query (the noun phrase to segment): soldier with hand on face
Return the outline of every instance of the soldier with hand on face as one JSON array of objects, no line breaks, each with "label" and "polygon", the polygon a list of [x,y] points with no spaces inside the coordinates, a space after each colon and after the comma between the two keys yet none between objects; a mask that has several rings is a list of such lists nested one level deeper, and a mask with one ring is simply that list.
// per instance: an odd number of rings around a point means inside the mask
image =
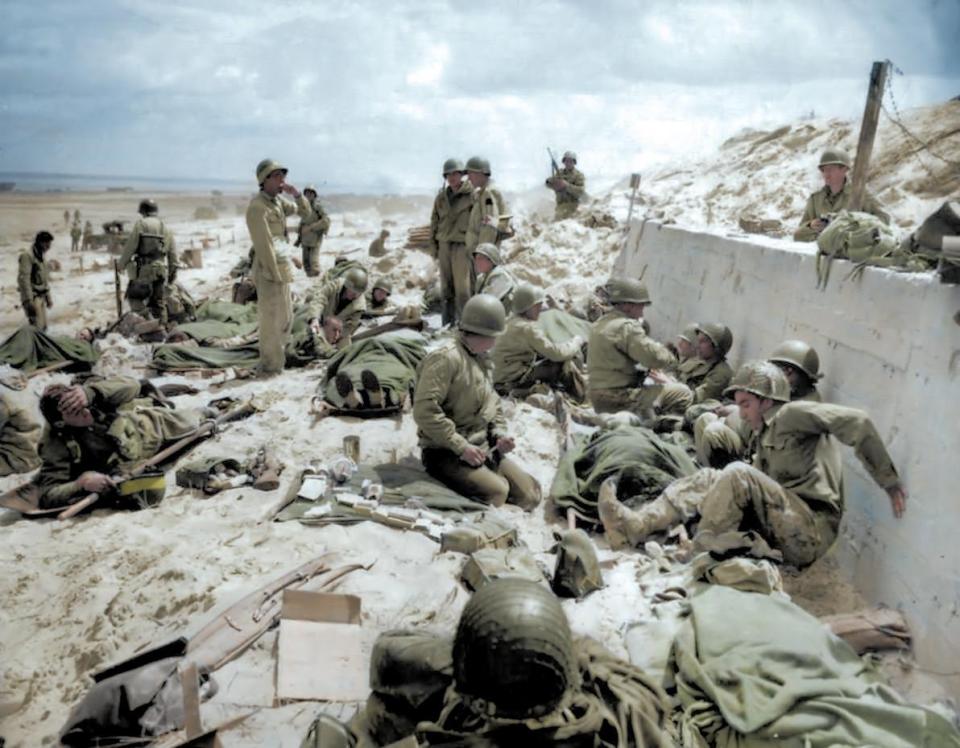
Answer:
[{"label": "soldier with hand on face", "polygon": [[545,185],[555,192],[556,202],[555,220],[561,220],[574,215],[585,192],[585,176],[576,168],[577,156],[573,151],[566,151],[562,158],[563,168],[558,170],[545,181]]}]

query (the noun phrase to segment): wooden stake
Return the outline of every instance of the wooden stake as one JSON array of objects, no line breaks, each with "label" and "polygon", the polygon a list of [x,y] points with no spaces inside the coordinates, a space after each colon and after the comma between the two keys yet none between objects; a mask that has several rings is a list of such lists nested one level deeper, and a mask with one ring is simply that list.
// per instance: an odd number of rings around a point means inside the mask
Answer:
[{"label": "wooden stake", "polygon": [[873,62],[868,92],[857,149],[856,158],[851,179],[852,184],[850,210],[859,211],[862,206],[868,169],[874,143],[884,88],[891,64],[889,60],[881,62]]}]

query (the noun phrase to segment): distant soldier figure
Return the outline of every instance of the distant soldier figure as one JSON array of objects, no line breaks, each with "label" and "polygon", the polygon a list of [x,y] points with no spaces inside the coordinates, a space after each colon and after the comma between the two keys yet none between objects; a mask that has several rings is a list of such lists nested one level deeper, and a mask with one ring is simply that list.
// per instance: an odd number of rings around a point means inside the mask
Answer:
[{"label": "distant soldier figure", "polygon": [[138,210],[141,217],[135,222],[118,262],[121,271],[126,270],[132,261],[135,268],[127,287],[126,295],[132,310],[141,313],[146,310],[165,327],[168,321],[168,306],[169,284],[174,282],[176,275],[176,247],[173,235],[157,215],[158,209],[156,202],[151,199],[145,199],[140,202]]},{"label": "distant soldier figure", "polygon": [[[246,212],[246,222],[254,249],[253,278],[257,289],[260,357],[259,373],[270,376],[281,372],[285,365],[285,347],[291,332],[293,318],[290,288],[292,273],[290,258],[291,248],[288,237],[287,216],[298,213],[302,219],[311,210],[308,202],[295,186],[284,183],[288,169],[271,159],[265,159],[257,165],[255,173],[260,187],[259,193],[252,198]],[[296,203],[282,196],[281,192],[294,196]]]},{"label": "distant soldier figure", "polygon": [[443,324],[451,324],[457,320],[465,304],[472,294],[473,273],[471,256],[466,249],[466,236],[473,203],[472,199],[473,187],[470,181],[465,179],[465,173],[462,161],[451,158],[443,163],[443,177],[446,183],[435,198],[431,218],[430,242],[432,251],[438,263],[442,306],[441,317]]},{"label": "distant soldier figure", "polygon": [[504,265],[499,249],[496,245],[488,243],[482,243],[473,250],[474,269],[477,277],[476,286],[476,294],[489,294],[501,301],[508,314],[512,309],[512,298],[517,285],[515,278]]},{"label": "distant soldier figure", "polygon": [[329,216],[317,198],[317,192],[315,187],[309,185],[303,189],[303,195],[309,206],[309,211],[307,216],[301,218],[299,230],[299,236],[301,247],[303,268],[307,276],[314,277],[320,275],[320,250],[324,237],[329,231],[331,223]]},{"label": "distant soldier figure", "polygon": [[[847,181],[847,177],[851,164],[851,159],[847,153],[837,148],[827,148],[820,157],[819,168],[824,180],[824,187],[809,196],[799,227],[794,232],[793,240],[807,242],[816,241],[817,237],[828,224],[829,215],[849,208],[852,190]],[[882,208],[876,198],[864,191],[861,211],[872,214],[889,225],[890,217]]]},{"label": "distant soldier figure", "polygon": [[561,220],[574,215],[585,192],[585,176],[576,168],[577,158],[575,153],[567,150],[562,157],[563,169],[555,169],[555,173],[545,181],[545,185],[555,192],[556,203],[555,220]]},{"label": "distant soldier figure", "polygon": [[491,168],[488,160],[477,155],[468,159],[466,166],[467,176],[474,189],[472,200],[473,200],[466,233],[466,250],[471,253],[479,244],[488,243],[498,245],[506,233],[507,210],[505,202],[500,192],[491,183]]},{"label": "distant soldier figure", "polygon": [[91,221],[87,220],[84,225],[82,240],[82,250],[85,251],[92,248],[92,241],[94,230]]},{"label": "distant soldier figure", "polygon": [[386,229],[382,229],[378,237],[371,242],[368,248],[368,255],[372,257],[381,257],[387,254],[385,243],[386,239],[390,236],[390,232]]},{"label": "distant soldier figure", "polygon": [[64,212],[63,216],[64,220],[63,222],[65,227],[69,226],[70,224],[70,211],[65,209]]},{"label": "distant soldier figure", "polygon": [[71,240],[71,252],[75,252],[80,251],[80,242],[83,232],[79,220],[75,220],[70,230]]},{"label": "distant soldier figure", "polygon": [[79,223],[81,219],[81,214],[79,210],[80,209],[75,209],[73,218],[74,222]]},{"label": "distant soldier figure", "polygon": [[31,248],[20,253],[18,260],[18,288],[28,323],[42,331],[47,330],[47,315],[46,310],[52,306],[49,284],[49,270],[44,258],[52,245],[53,237],[49,231],[39,231],[36,236]]}]

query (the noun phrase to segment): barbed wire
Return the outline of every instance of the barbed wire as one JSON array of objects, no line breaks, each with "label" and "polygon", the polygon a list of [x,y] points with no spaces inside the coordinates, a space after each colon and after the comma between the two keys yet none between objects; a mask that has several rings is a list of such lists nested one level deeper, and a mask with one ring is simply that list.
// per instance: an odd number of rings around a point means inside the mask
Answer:
[{"label": "barbed wire", "polygon": [[[929,142],[925,141],[910,130],[902,121],[902,115],[895,98],[892,85],[893,75],[888,75],[886,79],[886,91],[895,114],[893,116],[881,100],[881,109],[890,121],[898,127],[907,137],[915,142],[920,147],[911,154],[916,156],[918,161],[932,178],[936,178],[936,176],[928,165],[920,156],[920,151],[927,151],[930,155],[947,164],[956,168],[960,168],[960,162],[952,160],[943,156],[932,149]],[[903,76],[904,72],[888,59],[893,74]]]}]

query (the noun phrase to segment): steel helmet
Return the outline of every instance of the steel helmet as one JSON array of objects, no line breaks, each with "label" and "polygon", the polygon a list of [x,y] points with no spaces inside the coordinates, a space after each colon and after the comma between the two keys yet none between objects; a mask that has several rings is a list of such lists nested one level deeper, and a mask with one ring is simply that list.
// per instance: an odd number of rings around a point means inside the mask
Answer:
[{"label": "steel helmet", "polygon": [[748,392],[762,398],[766,398],[781,402],[790,402],[790,388],[789,383],[783,371],[774,364],[768,361],[752,361],[741,366],[732,379],[729,386],[724,390],[724,395],[732,395],[738,391]]},{"label": "steel helmet", "polygon": [[818,168],[824,166],[833,164],[840,165],[851,168],[851,160],[849,154],[838,148],[827,148],[821,155]]},{"label": "steel helmet", "polygon": [[480,172],[489,176],[491,173],[490,161],[480,156],[473,156],[468,159],[465,170],[469,172]]},{"label": "steel helmet", "polygon": [[729,351],[732,346],[733,339],[732,334],[728,327],[724,325],[716,323],[706,323],[697,326],[697,332],[706,336],[713,344],[720,358],[723,358]]},{"label": "steel helmet", "polygon": [[577,161],[577,156],[575,152],[567,150],[563,155],[561,161],[566,161],[564,160],[571,159],[575,164]]},{"label": "steel helmet", "polygon": [[392,285],[390,281],[384,278],[379,278],[374,282],[372,286],[372,290],[381,289],[385,291],[389,294],[392,294]]},{"label": "steel helmet", "polygon": [[648,289],[645,284],[638,280],[626,278],[613,278],[608,283],[606,287],[608,298],[612,304],[625,303],[631,303],[652,304]]},{"label": "steel helmet", "polygon": [[343,276],[344,282],[344,287],[353,292],[358,294],[362,293],[366,290],[368,283],[368,275],[364,269],[357,267],[347,269]]},{"label": "steel helmet", "polygon": [[138,208],[138,212],[142,215],[149,215],[156,214],[158,211],[157,203],[152,198],[145,198],[140,201]]},{"label": "steel helmet", "polygon": [[795,367],[800,370],[812,381],[818,381],[821,377],[819,356],[812,346],[801,340],[786,340],[777,346],[766,360],[776,363],[784,363]]},{"label": "steel helmet", "polygon": [[305,194],[308,192],[313,192],[317,196],[318,192],[315,186],[311,184],[309,184],[303,188],[302,193]]},{"label": "steel helmet", "polygon": [[507,577],[491,581],[480,588],[466,604],[459,621],[453,645],[453,665],[455,688],[467,703],[484,710],[488,716],[510,719],[536,718],[553,712],[565,702],[572,690],[579,687],[579,670],[568,621],[558,598],[543,586],[525,579]]},{"label": "steel helmet", "polygon": [[494,296],[482,293],[473,296],[465,304],[462,312],[459,327],[461,331],[489,337],[493,337],[502,333],[505,327],[505,310],[501,301]]},{"label": "steel helmet", "polygon": [[545,295],[542,290],[530,284],[524,283],[518,285],[512,298],[512,309],[515,314],[523,314],[537,304],[544,301]]},{"label": "steel helmet", "polygon": [[460,159],[452,158],[447,158],[443,164],[443,176],[445,177],[452,172],[464,172],[464,164]]},{"label": "steel helmet", "polygon": [[473,255],[479,254],[486,257],[496,266],[502,264],[502,258],[499,250],[497,246],[491,243],[481,243],[472,252]]},{"label": "steel helmet", "polygon": [[700,326],[696,323],[691,323],[686,326],[678,336],[678,337],[692,344],[696,343],[697,332]]},{"label": "steel helmet", "polygon": [[256,176],[258,183],[262,184],[269,175],[275,171],[280,170],[286,175],[288,173],[288,169],[276,161],[268,158],[261,161],[256,168]]}]

